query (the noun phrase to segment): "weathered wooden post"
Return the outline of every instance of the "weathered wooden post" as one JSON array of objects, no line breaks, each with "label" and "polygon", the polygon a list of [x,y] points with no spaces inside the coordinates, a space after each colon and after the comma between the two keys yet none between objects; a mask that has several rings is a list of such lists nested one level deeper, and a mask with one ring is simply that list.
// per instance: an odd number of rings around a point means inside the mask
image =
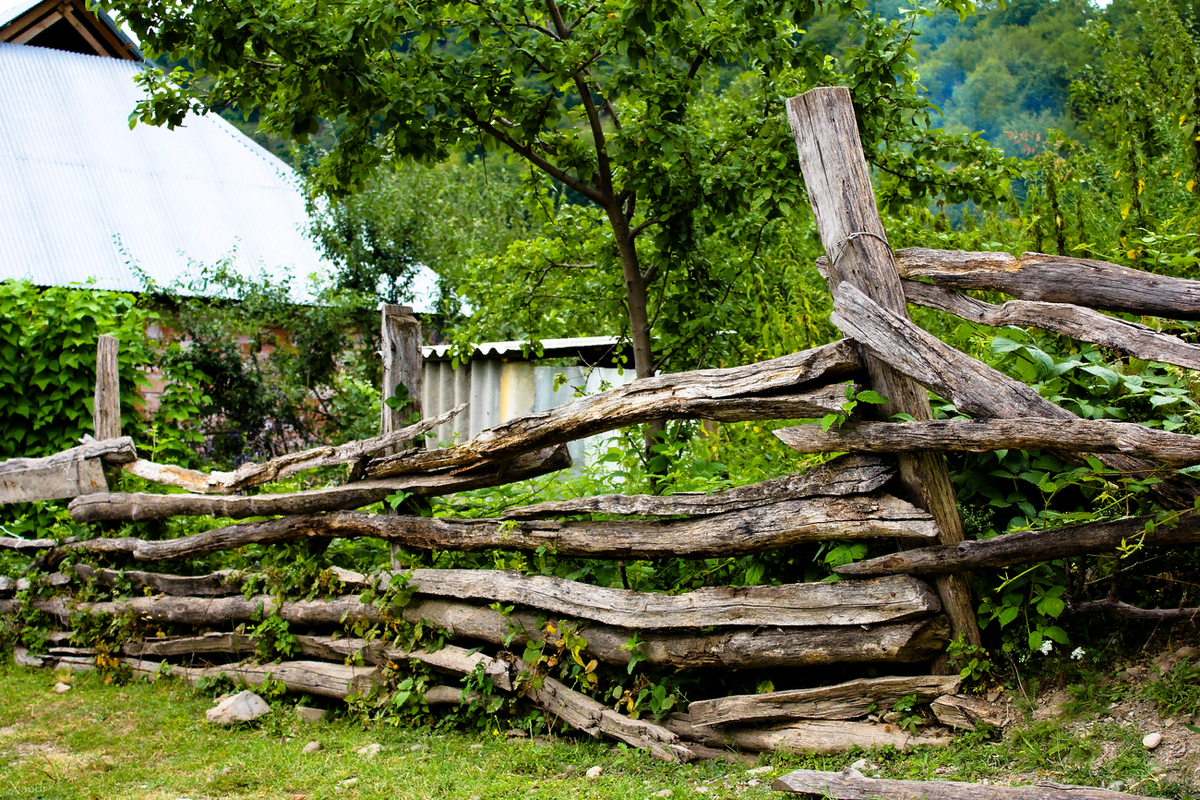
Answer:
[{"label": "weathered wooden post", "polygon": [[[826,278],[832,291],[844,280],[889,310],[907,318],[907,308],[902,286],[879,214],[857,127],[850,91],[843,87],[820,87],[788,100],[788,115],[800,158],[801,169],[829,265]],[[900,479],[910,501],[930,512],[937,524],[941,544],[955,544],[965,539],[946,462],[939,452],[899,454]],[[867,353],[863,354],[874,389],[890,400],[879,410],[884,419],[903,412],[920,421],[932,418],[925,388]],[[978,645],[980,638],[968,576],[941,576],[936,581],[944,609],[950,618],[954,635]]]},{"label": "weathered wooden post", "polygon": [[119,438],[121,428],[118,360],[119,340],[111,335],[101,335],[98,339],[96,380],[94,394],[93,419],[94,438],[101,441]]},{"label": "weathered wooden post", "polygon": [[[420,324],[410,307],[380,303],[381,315],[382,358],[384,371],[381,434],[404,428],[406,419],[414,412],[421,413],[422,375],[422,358]],[[408,392],[408,403],[398,408],[390,408],[387,402],[394,394],[399,384],[404,384]]]},{"label": "weathered wooden post", "polygon": [[[381,404],[381,435],[405,427],[407,419],[414,413],[421,414],[422,376],[422,360],[420,323],[410,307],[380,303],[382,351],[384,373]],[[399,384],[407,389],[408,403],[395,408],[389,407],[388,400],[394,397]],[[400,544],[391,544],[391,568],[398,569],[397,555],[400,551]],[[387,456],[409,445],[402,443],[381,453]],[[388,508],[385,513],[395,516],[400,509]]]}]

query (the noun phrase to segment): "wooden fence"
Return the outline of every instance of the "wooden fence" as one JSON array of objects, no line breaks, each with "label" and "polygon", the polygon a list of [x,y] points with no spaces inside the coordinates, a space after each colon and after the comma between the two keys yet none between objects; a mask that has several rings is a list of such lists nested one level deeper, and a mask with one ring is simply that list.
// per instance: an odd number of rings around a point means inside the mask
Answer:
[{"label": "wooden fence", "polygon": [[[1146,274],[1102,262],[1049,256],[891,250],[877,212],[847,90],[823,87],[793,99],[788,105],[804,178],[827,256],[819,264],[834,296],[834,322],[848,338],[768,362],[645,379],[542,413],[512,419],[453,447],[429,449],[404,446],[449,415],[406,426],[385,408],[382,436],[337,447],[323,447],[222,473],[201,473],[137,460],[129,440],[109,439],[49,458],[0,464],[8,500],[32,498],[21,476],[68,475],[71,514],[80,523],[155,520],[181,515],[259,518],[172,540],[100,537],[76,541],[0,539],[0,547],[38,551],[34,572],[59,595],[0,600],[0,613],[32,607],[69,625],[73,613],[132,614],[144,621],[220,632],[136,640],[123,645],[121,658],[132,670],[197,678],[222,673],[256,684],[272,676],[296,691],[342,698],[378,681],[377,665],[411,657],[450,677],[483,672],[499,690],[513,691],[578,730],[615,738],[669,759],[687,760],[717,747],[830,751],[847,747],[944,741],[938,733],[916,736],[864,717],[911,694],[949,723],[970,726],[973,710],[952,675],[905,675],[703,701],[657,722],[634,720],[548,677],[530,681],[527,666],[507,649],[548,633],[538,618],[575,623],[587,636],[585,656],[611,665],[629,664],[635,634],[638,658],[659,666],[716,670],[843,664],[919,664],[936,659],[952,636],[979,643],[967,573],[972,569],[1109,551],[1146,526],[1139,518],[965,542],[943,450],[1047,449],[1074,463],[1093,456],[1116,470],[1144,475],[1162,466],[1200,463],[1200,443],[1193,437],[1114,422],[1083,420],[917,328],[906,315],[911,302],[985,323],[1033,325],[1157,361],[1197,367],[1200,346],[1071,304],[1191,319],[1200,319],[1200,283]],[[252,574],[227,571],[197,576],[65,564],[84,556],[119,564],[177,560],[238,547],[367,536],[411,548],[466,551],[546,549],[564,556],[646,559],[745,555],[819,540],[894,539],[903,547],[896,553],[838,568],[842,582],[703,589],[678,595],[650,594],[498,570],[416,570],[406,576],[412,599],[398,614],[406,621],[433,623],[456,642],[430,653],[329,635],[349,620],[384,621],[388,615],[358,594],[392,578],[331,569],[348,593],[330,601],[305,601],[241,595]],[[781,430],[780,439],[801,452],[848,452],[806,472],[712,495],[591,497],[512,509],[499,519],[433,519],[409,513],[369,514],[355,510],[400,491],[427,497],[515,481],[568,467],[564,443],[632,424],[685,417],[729,421],[812,418],[840,413],[848,390],[870,386],[889,399],[877,416],[825,431],[813,425]],[[1192,510],[1200,484],[1170,473],[1153,488],[1165,505],[1183,509],[1176,525],[1155,527],[1146,545],[1194,544],[1200,535]],[[306,660],[253,664],[254,641],[234,627],[272,613],[304,632],[296,644]],[[243,496],[238,493],[314,467],[353,464],[348,482],[322,490]],[[121,494],[101,490],[102,464],[189,490],[182,494]],[[405,370],[401,311],[385,307],[387,386]],[[72,648],[64,630],[45,655],[22,654],[30,662],[90,667],[96,654]],[[87,581],[133,588],[132,599],[90,603],[73,600],[69,590]],[[932,421],[928,390],[953,402],[972,421]],[[999,290],[1020,298],[997,308],[956,292],[965,289]],[[464,702],[471,699],[450,685],[430,689],[427,703]],[[0,578],[0,593],[29,587],[29,578]],[[559,520],[588,512],[630,518],[604,521]],[[914,421],[886,422],[900,412]]]}]

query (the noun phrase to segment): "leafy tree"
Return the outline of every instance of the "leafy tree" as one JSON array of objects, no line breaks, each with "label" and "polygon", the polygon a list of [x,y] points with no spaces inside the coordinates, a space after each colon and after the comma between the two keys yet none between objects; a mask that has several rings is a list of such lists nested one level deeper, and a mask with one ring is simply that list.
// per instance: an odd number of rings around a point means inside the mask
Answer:
[{"label": "leafy tree", "polygon": [[[705,295],[685,300],[696,287],[728,290],[730,277],[717,256],[695,257],[702,234],[755,217],[759,224],[786,215],[801,201],[790,135],[782,111],[783,99],[818,83],[847,83],[855,95],[867,151],[894,179],[885,192],[896,203],[940,190],[953,200],[993,193],[1000,164],[980,141],[927,133],[928,105],[917,95],[910,22],[877,17],[858,0],[833,0],[821,10],[847,18],[860,31],[855,45],[834,61],[802,30],[817,9],[812,0],[702,0],[694,4],[637,0],[454,2],[359,0],[339,4],[310,0],[287,4],[250,0],[197,4],[175,0],[120,0],[114,4],[148,47],[203,66],[195,71],[143,77],[152,94],[137,114],[142,121],[179,125],[188,111],[234,106],[257,110],[266,129],[303,139],[316,132],[323,117],[347,126],[314,174],[320,188],[334,195],[358,190],[386,156],[440,160],[454,147],[499,148],[597,210],[585,224],[596,268],[620,286],[639,377],[655,371],[647,293],[673,269],[687,276],[675,306],[688,316],[703,316]],[[719,91],[731,72],[749,75],[740,93]],[[967,0],[940,0],[942,5],[966,12]],[[951,174],[942,167],[949,161],[964,165]]]}]

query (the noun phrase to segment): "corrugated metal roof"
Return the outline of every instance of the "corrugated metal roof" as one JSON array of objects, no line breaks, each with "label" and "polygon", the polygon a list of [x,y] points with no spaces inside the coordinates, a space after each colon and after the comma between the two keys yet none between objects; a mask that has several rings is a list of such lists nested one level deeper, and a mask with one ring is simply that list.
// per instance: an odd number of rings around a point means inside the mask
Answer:
[{"label": "corrugated metal roof", "polygon": [[241,274],[293,274],[296,299],[310,296],[308,275],[330,270],[303,231],[307,218],[302,194],[292,170],[217,115],[189,116],[182,127],[173,130],[140,124],[130,131],[127,118],[143,95],[132,79],[140,68],[132,62],[0,42],[0,254],[0,278],[28,278],[41,285],[62,285],[94,279],[97,289],[140,290],[143,284],[130,264],[136,264],[161,286],[174,283],[180,276],[197,274],[194,263],[212,265],[229,254]]},{"label": "corrugated metal roof", "polygon": [[[543,350],[542,358],[564,357],[585,353],[601,355],[608,351],[616,351],[621,340],[616,337],[601,336],[597,337],[582,337],[539,340]],[[528,341],[503,341],[476,344],[472,357],[497,358],[523,358],[523,349]],[[423,346],[423,356],[427,359],[447,359],[451,345]]]}]

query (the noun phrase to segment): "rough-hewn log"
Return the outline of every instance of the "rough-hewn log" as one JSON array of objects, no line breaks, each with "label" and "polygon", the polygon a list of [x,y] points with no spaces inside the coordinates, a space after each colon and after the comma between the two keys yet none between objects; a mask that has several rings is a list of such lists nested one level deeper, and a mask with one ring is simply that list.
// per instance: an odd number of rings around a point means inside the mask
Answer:
[{"label": "rough-hewn log", "polygon": [[388,646],[378,640],[348,639],[302,635],[297,637],[297,644],[303,654],[312,657],[336,660],[359,657],[366,663],[377,664],[415,659],[434,669],[456,675],[465,675],[479,669],[502,691],[511,691],[513,686],[508,665],[505,661],[454,645],[445,645],[433,651],[411,650]]},{"label": "rough-hewn log", "polygon": [[901,275],[907,278],[924,278],[953,289],[998,291],[1025,300],[1066,303],[1110,310],[1188,320],[1200,319],[1200,282],[1149,273],[1100,261],[1035,253],[1023,253],[1020,258],[999,252],[964,252],[909,248],[895,252],[896,265]]},{"label": "rough-hewn log", "polygon": [[197,636],[177,637],[151,637],[124,643],[121,649],[122,653],[128,656],[161,658],[200,655],[223,654],[238,656],[249,656],[255,652],[255,641],[249,634],[213,632]]},{"label": "rough-hewn log", "polygon": [[56,572],[48,575],[40,576],[35,579],[25,578],[15,579],[0,575],[0,594],[24,591],[39,587],[58,587],[67,585],[71,580],[70,576]]},{"label": "rough-hewn log", "polygon": [[847,721],[815,720],[765,728],[738,728],[720,729],[698,726],[690,715],[674,714],[664,719],[664,726],[687,741],[696,741],[711,747],[733,747],[758,752],[787,752],[823,755],[841,753],[855,748],[866,749],[891,746],[900,751],[916,745],[943,746],[950,743],[949,737],[928,734],[914,735],[894,725]]},{"label": "rough-hewn log", "polygon": [[[223,676],[257,687],[270,679],[282,682],[289,691],[339,699],[365,692],[378,682],[379,678],[375,667],[361,667],[317,661],[298,660],[262,665],[241,663],[199,668],[195,667],[169,666],[172,675],[194,683],[202,679],[211,679]],[[160,663],[136,658],[125,658],[121,660],[139,673],[160,674],[163,669]]]},{"label": "rough-hewn log", "polygon": [[117,439],[120,435],[121,424],[118,358],[119,339],[102,333],[98,338],[97,347],[97,364],[93,411],[93,429],[95,439],[100,441]]},{"label": "rough-hewn log", "polygon": [[[408,584],[419,594],[515,603],[562,615],[640,630],[721,625],[797,627],[831,625],[868,625],[925,616],[939,611],[937,599],[923,582],[903,575],[871,580],[736,588],[718,587],[701,589],[679,595],[652,594],[597,587],[556,578],[493,570],[421,570],[413,570]],[[209,598],[157,596],[98,603],[71,603],[58,599],[35,601],[34,607],[68,621],[72,610],[114,615],[130,610],[156,622],[196,625],[245,622],[276,613],[288,622],[309,625],[338,625],[344,619],[380,620],[381,611],[351,595],[327,601],[280,601],[264,595],[247,599],[241,596]]]},{"label": "rough-hewn log", "polygon": [[864,717],[876,709],[889,709],[900,699],[910,695],[915,696],[917,703],[926,704],[940,696],[955,693],[961,682],[957,676],[903,676],[858,679],[832,686],[749,695],[740,695],[689,703],[687,712],[697,726],[705,727],[735,724],[752,725],[767,722],[807,719],[848,720]]},{"label": "rough-hewn log", "polygon": [[[741,418],[736,413],[722,412],[713,401],[731,401],[727,405],[738,408],[749,398],[788,394],[798,398],[814,388],[818,406],[827,406],[830,390],[821,390],[818,385],[854,375],[862,368],[853,346],[840,341],[776,359],[740,367],[696,371],[641,379],[631,384],[577,400],[554,409],[508,420],[455,447],[403,453],[373,462],[366,471],[373,478],[431,470],[455,469],[581,438],[637,423],[677,418]],[[798,407],[791,412],[800,417],[809,415]]]},{"label": "rough-hewn log", "polygon": [[951,727],[972,731],[976,729],[976,723],[982,721],[1001,728],[1008,720],[1001,707],[982,699],[964,695],[953,695],[949,694],[935,699],[929,706],[939,723]]},{"label": "rough-hewn log", "polygon": [[1162,608],[1154,609],[1138,607],[1115,599],[1106,599],[1075,604],[1068,609],[1072,615],[1083,615],[1097,613],[1110,613],[1124,618],[1154,621],[1175,621],[1186,620],[1194,623],[1200,620],[1200,608],[1185,607],[1171,609]]},{"label": "rough-hewn log", "polygon": [[501,570],[452,570],[420,569],[412,571],[407,585],[418,594],[522,605],[574,618],[640,630],[721,626],[768,626],[791,627],[834,625],[867,625],[931,615],[941,610],[936,596],[925,583],[907,576],[893,576],[887,579],[742,587],[708,587],[677,595],[647,593],[593,586],[548,576],[533,576]]},{"label": "rough-hewn log", "polygon": [[286,454],[262,463],[248,463],[231,472],[204,473],[171,465],[162,465],[143,460],[137,460],[123,465],[126,471],[148,480],[205,494],[229,494],[284,478],[307,470],[356,462],[421,435],[452,418],[466,408],[466,404],[462,404],[439,416],[373,438],[351,442],[338,446],[323,446],[299,452]]},{"label": "rough-hewn log", "polygon": [[412,547],[476,552],[490,549],[529,550],[544,548],[563,556],[623,558],[681,557],[692,558],[740,556],[812,541],[871,538],[930,539],[937,535],[929,515],[906,502],[887,495],[875,496],[823,497],[789,501],[710,517],[686,520],[567,522],[546,521],[508,522],[492,519],[465,520],[343,512],[282,518],[263,522],[239,523],[177,539],[149,541],[131,537],[93,539],[66,545],[62,549],[101,554],[124,553],[141,560],[180,559],[253,544],[272,544],[316,538],[376,538]]},{"label": "rough-hewn log", "polygon": [[0,504],[60,499],[108,491],[102,459],[116,463],[137,457],[131,437],[121,437],[112,440],[94,441],[42,458],[16,458],[0,462]]},{"label": "rough-hewn log", "polygon": [[[944,615],[931,618],[872,626],[829,626],[798,628],[768,627],[714,631],[709,633],[639,632],[636,653],[648,664],[675,668],[744,669],[788,668],[843,663],[913,663],[929,659],[943,651],[949,640],[949,625]],[[453,601],[418,599],[405,608],[402,616],[411,623],[425,621],[447,631],[450,635],[510,646],[520,646],[530,639],[543,637],[536,614],[518,611],[503,615],[493,609]],[[633,631],[624,628],[574,622],[587,642],[585,653],[604,663],[624,666],[630,662]],[[556,630],[569,623],[555,617]]]},{"label": "rough-hewn log", "polygon": [[[1040,396],[1037,391],[950,347],[904,318],[890,312],[853,287],[844,284],[835,291],[833,323],[870,352],[954,404],[959,410],[979,418],[1020,418],[1027,417],[1075,420],[1076,416]],[[1190,508],[1200,492],[1200,482],[1167,477],[1151,489],[1164,503],[1177,508]],[[1121,472],[1148,475],[1158,469],[1154,463],[1122,454],[1096,454],[1102,463]],[[1060,457],[1072,463],[1084,463],[1090,454],[1069,450],[1054,450]]]},{"label": "rough-hewn log", "polygon": [[1010,787],[960,782],[930,781],[909,781],[866,778],[852,768],[839,773],[809,770],[797,770],[777,779],[771,787],[778,791],[816,795],[834,800],[872,800],[877,797],[892,800],[1130,800],[1138,796],[1098,788],[1066,785],[1044,782],[1024,786]]},{"label": "rough-hewn log", "polygon": [[266,494],[248,497],[224,497],[188,494],[103,494],[78,497],[68,507],[76,522],[112,521],[139,521],[163,519],[173,516],[210,516],[242,519],[247,517],[304,514],[341,509],[357,508],[384,500],[388,496],[402,490],[420,496],[436,496],[519,481],[572,466],[566,446],[557,446],[499,463],[486,463],[457,474],[413,475],[387,480],[364,481],[316,490],[283,494]]},{"label": "rough-hewn log", "polygon": [[[553,714],[557,720],[594,737],[604,734],[636,747],[649,750],[654,756],[669,762],[685,762],[694,760],[695,756],[687,747],[681,744],[678,736],[664,727],[645,720],[636,720],[621,714],[578,692],[573,691],[552,677],[546,676],[524,683],[525,697],[539,707]],[[528,674],[529,667],[514,657],[513,666],[515,671]]]},{"label": "rough-hewn log", "polygon": [[1026,417],[1021,419],[939,420],[900,423],[855,421],[827,430],[812,424],[776,430],[775,435],[791,448],[803,453],[842,452],[894,453],[938,450],[946,451],[985,452],[1006,449],[1033,450],[1067,449],[1097,453],[1121,453],[1175,466],[1200,463],[1200,438],[1146,427],[1140,424],[1101,420]]},{"label": "rough-hewn log", "polygon": [[549,502],[510,509],[501,516],[506,519],[536,519],[568,515],[594,513],[655,516],[671,516],[682,515],[707,516],[790,500],[819,496],[838,496],[870,493],[884,485],[896,472],[895,462],[865,455],[846,455],[805,471],[713,494],[687,493],[661,496],[653,495],[604,495]]},{"label": "rough-hewn log", "polygon": [[1149,546],[1167,546],[1200,543],[1200,519],[1194,513],[1184,513],[1176,522],[1158,524],[1150,531],[1146,532],[1146,525],[1154,520],[1150,517],[1137,517],[1108,522],[1085,523],[1048,530],[1034,530],[1009,533],[986,540],[969,540],[956,545],[921,548],[886,555],[834,568],[839,574],[857,576],[897,574],[942,574],[1064,558],[1084,554],[1099,554],[1112,552],[1126,542],[1137,542]]},{"label": "rough-hewn log", "polygon": [[102,586],[116,586],[122,581],[127,581],[131,589],[139,592],[148,588],[164,594],[176,596],[217,597],[239,594],[245,575],[237,570],[223,570],[199,576],[184,576],[133,570],[117,570],[98,568],[80,564],[70,568],[81,580],[93,580]]},{"label": "rough-hewn log", "polygon": [[[907,305],[879,214],[860,138],[850,92],[844,87],[818,87],[787,101],[788,118],[796,143],[801,169],[828,264],[826,278],[835,297],[840,286],[861,290],[896,315],[907,317]],[[931,513],[938,527],[940,543],[950,545],[965,539],[946,459],[939,453],[900,454],[898,461],[903,496]],[[902,412],[917,420],[931,419],[932,413],[925,389],[876,353],[863,357],[873,388],[889,400],[877,410],[883,420]],[[938,591],[956,634],[973,644],[981,643],[970,583],[966,576],[951,575],[937,580]]]},{"label": "rough-hewn log", "polygon": [[0,550],[30,551],[50,549],[54,547],[58,544],[54,539],[25,539],[14,537],[0,537]]},{"label": "rough-hewn log", "polygon": [[908,303],[944,311],[968,320],[993,327],[1012,326],[1035,327],[1106,347],[1145,360],[1174,364],[1192,369],[1200,369],[1200,347],[1141,324],[1114,318],[1090,309],[1068,304],[1018,300],[1012,300],[998,306],[975,299],[946,288],[916,281],[905,280],[904,289]]}]

